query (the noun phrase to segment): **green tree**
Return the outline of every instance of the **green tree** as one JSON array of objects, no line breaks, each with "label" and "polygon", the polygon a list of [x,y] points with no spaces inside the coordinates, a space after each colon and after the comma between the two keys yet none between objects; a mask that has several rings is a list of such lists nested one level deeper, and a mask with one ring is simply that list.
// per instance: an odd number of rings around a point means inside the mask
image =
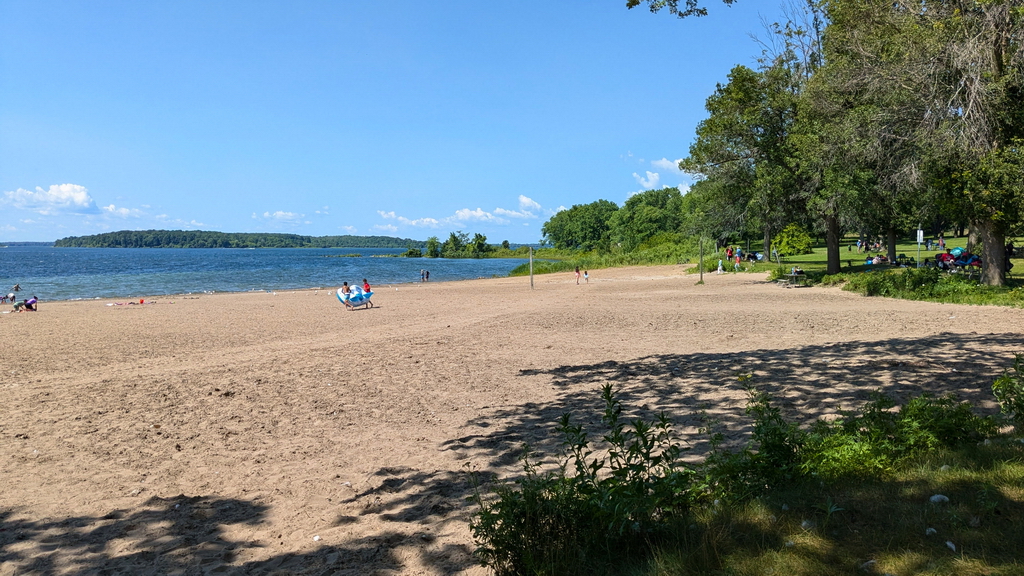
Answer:
[{"label": "green tree", "polygon": [[440,248],[441,244],[437,236],[432,236],[427,239],[426,244],[426,256],[429,258],[436,258],[440,257],[441,253]]},{"label": "green tree", "polygon": [[[631,9],[645,3],[652,12],[658,12],[663,9],[667,9],[670,13],[682,18],[689,16],[703,16],[707,15],[707,9],[700,5],[699,0],[684,0],[681,8],[679,0],[627,0],[627,8]],[[724,4],[729,5],[733,4],[736,0],[722,0]]]},{"label": "green tree", "polygon": [[449,238],[443,244],[441,248],[441,255],[445,258],[459,258],[465,256],[466,247],[469,242],[469,236],[461,231],[451,232]]},{"label": "green tree", "polygon": [[491,250],[491,246],[487,242],[487,237],[479,233],[475,233],[471,241],[468,246],[470,249],[472,256],[479,258]]},{"label": "green tree", "polygon": [[777,235],[775,246],[781,256],[791,256],[812,253],[812,239],[808,232],[800,226],[796,224],[790,224]]},{"label": "green tree", "polygon": [[615,203],[605,200],[599,200],[588,204],[574,205],[569,209],[560,211],[550,218],[542,227],[543,241],[559,249],[609,250],[611,227],[609,221],[618,208]]},{"label": "green tree", "polygon": [[711,184],[701,187],[700,194],[708,196],[708,203],[703,212],[717,230],[720,241],[734,235],[744,234],[755,225],[762,236],[765,251],[769,251],[770,237],[788,222],[803,219],[806,212],[806,180],[801,174],[796,140],[792,138],[798,115],[803,77],[792,55],[776,58],[762,72],[738,65],[728,74],[728,84],[718,86],[714,94],[707,99],[708,118],[700,123],[689,156],[680,163],[681,169],[698,174]]},{"label": "green tree", "polygon": [[647,240],[660,233],[679,233],[682,225],[681,196],[678,188],[664,188],[657,190],[649,190],[632,195],[621,208],[612,215],[610,222],[612,230],[612,239],[625,251],[632,251]]},{"label": "green tree", "polygon": [[[1018,142],[1024,135],[1024,65],[1021,44],[1024,33],[1024,15],[1018,2],[1005,0],[945,1],[828,0],[824,3],[830,22],[826,32],[826,60],[840,60],[846,71],[846,97],[864,99],[866,94],[895,93],[902,97],[878,103],[879,125],[889,127],[880,133],[879,148],[887,152],[886,157],[897,159],[899,169],[882,172],[899,175],[910,187],[931,192],[946,209],[965,215],[982,241],[983,282],[993,285],[1004,284],[1004,245],[1006,233],[1020,221],[1020,191],[1013,183],[1024,178],[1016,159]],[[885,138],[905,143],[899,147],[887,146]],[[892,153],[901,148],[906,154]]]}]

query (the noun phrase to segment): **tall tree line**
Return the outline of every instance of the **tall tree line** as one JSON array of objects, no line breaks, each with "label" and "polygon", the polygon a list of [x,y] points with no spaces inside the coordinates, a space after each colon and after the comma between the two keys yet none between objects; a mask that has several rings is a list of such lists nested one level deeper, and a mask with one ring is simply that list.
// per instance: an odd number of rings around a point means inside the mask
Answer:
[{"label": "tall tree line", "polygon": [[984,283],[997,285],[1005,283],[1004,248],[1007,236],[1019,233],[1024,199],[1024,55],[1021,51],[1023,13],[1021,0],[936,1],[874,0],[826,0],[795,5],[788,20],[773,26],[758,68],[738,66],[707,101],[708,118],[698,127],[696,140],[680,167],[702,178],[690,193],[690,205],[718,236],[761,234],[767,250],[771,236],[788,222],[803,222],[826,237],[829,273],[840,271],[839,238],[849,232],[883,236],[894,258],[897,237],[924,223],[966,223],[981,245]]}]

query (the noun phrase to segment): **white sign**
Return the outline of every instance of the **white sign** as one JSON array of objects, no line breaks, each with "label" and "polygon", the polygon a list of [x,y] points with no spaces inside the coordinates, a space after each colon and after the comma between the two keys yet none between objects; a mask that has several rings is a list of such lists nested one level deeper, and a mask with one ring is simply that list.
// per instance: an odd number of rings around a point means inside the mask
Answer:
[{"label": "white sign", "polygon": [[917,232],[917,243],[920,244],[924,242],[924,233],[922,229],[918,229]]}]

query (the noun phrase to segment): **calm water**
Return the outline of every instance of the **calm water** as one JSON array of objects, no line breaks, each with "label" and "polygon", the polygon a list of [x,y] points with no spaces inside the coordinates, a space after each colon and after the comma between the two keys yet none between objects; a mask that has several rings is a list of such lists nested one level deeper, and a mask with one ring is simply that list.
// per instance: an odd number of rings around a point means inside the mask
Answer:
[{"label": "calm water", "polygon": [[[0,289],[5,291],[18,282],[24,291],[18,295],[33,294],[45,300],[109,298],[205,292],[275,290],[317,287],[337,287],[344,281],[355,283],[366,277],[373,286],[392,283],[418,282],[422,268],[430,270],[430,281],[448,281],[505,275],[524,261],[515,259],[433,259],[377,258],[370,256],[403,253],[403,249],[150,249],[10,247],[0,249]],[[329,257],[343,254],[360,254],[360,257]]]}]

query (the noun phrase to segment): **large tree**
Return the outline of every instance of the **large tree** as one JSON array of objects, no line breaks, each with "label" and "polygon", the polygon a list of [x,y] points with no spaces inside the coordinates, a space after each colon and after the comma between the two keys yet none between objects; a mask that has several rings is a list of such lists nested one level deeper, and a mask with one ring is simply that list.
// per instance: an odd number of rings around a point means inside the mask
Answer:
[{"label": "large tree", "polygon": [[677,188],[663,188],[661,189],[644,191],[631,196],[620,209],[613,214],[610,221],[612,240],[625,251],[632,251],[656,235],[664,233],[679,233],[682,222],[681,195]]},{"label": "large tree", "polygon": [[607,200],[599,200],[588,204],[574,205],[569,209],[560,211],[550,218],[542,227],[543,240],[558,249],[601,250],[609,250],[611,229],[610,222],[611,216],[619,209],[616,204]]},{"label": "large tree", "polygon": [[756,224],[762,233],[766,253],[770,248],[770,237],[788,222],[802,219],[806,204],[803,197],[804,183],[799,168],[796,144],[792,137],[798,113],[801,78],[795,75],[790,61],[781,58],[760,71],[739,65],[730,72],[727,83],[719,86],[705,104],[710,116],[698,126],[696,139],[691,147],[689,156],[680,163],[681,169],[697,174],[715,183],[703,189],[716,194],[719,202],[729,203],[706,213],[726,217],[717,222],[727,234],[743,233],[749,224]]},{"label": "large tree", "polygon": [[[698,0],[684,0],[681,8],[679,0],[627,0],[627,7],[631,9],[645,3],[652,12],[658,12],[663,9],[667,9],[671,13],[676,15],[681,18],[689,16],[703,16],[707,15],[707,9],[702,6]],[[736,0],[721,0],[727,5],[733,4]]]},{"label": "large tree", "polygon": [[[826,33],[826,60],[842,61],[848,93],[873,101],[878,106],[877,125],[878,158],[886,163],[878,173],[881,180],[889,179],[892,185],[929,191],[942,197],[940,203],[965,216],[982,241],[983,281],[994,286],[1005,283],[1004,246],[1006,233],[1021,219],[1021,192],[1015,184],[1024,178],[1018,158],[1019,142],[1024,136],[1024,53],[1020,52],[1024,29],[1021,0],[825,0],[830,23]],[[892,93],[896,98],[878,98]]]}]

